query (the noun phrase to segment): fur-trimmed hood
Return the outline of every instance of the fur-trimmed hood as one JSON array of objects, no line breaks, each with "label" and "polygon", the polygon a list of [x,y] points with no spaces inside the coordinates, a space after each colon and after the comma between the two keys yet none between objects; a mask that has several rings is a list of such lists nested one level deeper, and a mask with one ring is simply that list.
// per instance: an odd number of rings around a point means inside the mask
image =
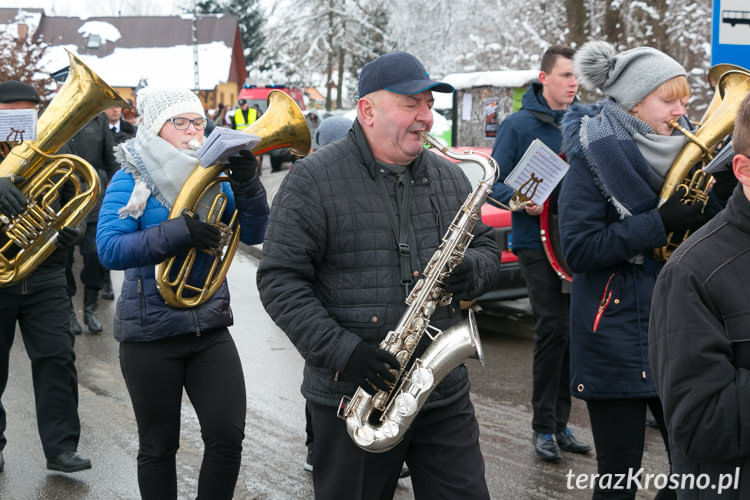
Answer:
[{"label": "fur-trimmed hood", "polygon": [[597,115],[601,112],[602,106],[599,102],[595,104],[572,104],[568,109],[561,122],[563,136],[562,141],[561,150],[565,153],[567,157],[574,156],[582,156],[582,148],[580,138],[580,131],[584,117],[592,117]]}]

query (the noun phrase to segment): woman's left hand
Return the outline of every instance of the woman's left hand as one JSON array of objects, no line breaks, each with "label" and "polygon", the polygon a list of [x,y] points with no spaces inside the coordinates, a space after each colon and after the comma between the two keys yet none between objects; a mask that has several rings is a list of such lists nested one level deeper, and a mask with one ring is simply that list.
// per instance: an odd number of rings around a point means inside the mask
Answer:
[{"label": "woman's left hand", "polygon": [[253,178],[256,174],[258,166],[258,161],[251,151],[244,150],[239,152],[239,155],[230,157],[228,161],[228,166],[230,170],[230,175],[233,180],[239,183],[243,183]]}]

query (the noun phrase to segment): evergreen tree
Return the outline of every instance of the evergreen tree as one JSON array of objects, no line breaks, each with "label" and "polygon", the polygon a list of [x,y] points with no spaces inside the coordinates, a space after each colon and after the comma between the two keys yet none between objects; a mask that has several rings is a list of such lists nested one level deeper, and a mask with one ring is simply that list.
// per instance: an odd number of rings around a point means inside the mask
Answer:
[{"label": "evergreen tree", "polygon": [[246,66],[250,66],[257,62],[266,38],[263,32],[265,25],[265,19],[264,14],[258,3],[258,0],[201,0],[196,3],[197,14],[228,14],[235,15],[238,19],[243,46]]}]

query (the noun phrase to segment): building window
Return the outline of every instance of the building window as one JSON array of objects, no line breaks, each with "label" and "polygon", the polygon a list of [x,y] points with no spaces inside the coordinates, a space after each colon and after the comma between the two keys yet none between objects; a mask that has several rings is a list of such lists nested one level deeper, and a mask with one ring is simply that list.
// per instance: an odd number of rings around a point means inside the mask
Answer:
[{"label": "building window", "polygon": [[101,46],[101,37],[98,35],[94,34],[90,34],[87,40],[86,48],[89,49],[99,49]]}]

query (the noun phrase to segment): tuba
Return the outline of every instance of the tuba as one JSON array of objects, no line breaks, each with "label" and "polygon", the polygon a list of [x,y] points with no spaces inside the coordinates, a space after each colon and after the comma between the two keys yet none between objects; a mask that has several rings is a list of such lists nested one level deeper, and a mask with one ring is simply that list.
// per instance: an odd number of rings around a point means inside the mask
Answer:
[{"label": "tuba", "polygon": [[[395,329],[389,332],[379,347],[395,355],[400,365],[400,370],[394,371],[396,381],[389,392],[382,391],[372,394],[360,386],[351,398],[344,397],[339,408],[339,417],[346,421],[347,432],[356,445],[367,451],[376,453],[388,451],[398,444],[433,390],[448,373],[469,358],[478,359],[484,366],[484,358],[474,315],[470,309],[467,320],[444,331],[430,325],[430,317],[438,305],[448,305],[453,297],[442,289],[444,280],[462,260],[473,238],[472,230],[480,218],[480,211],[491,190],[498,167],[494,159],[471,153],[459,154],[450,152],[427,133],[420,133],[427,144],[438,149],[451,158],[480,164],[484,173],[483,178],[469,195],[454,218],[439,247],[428,262],[421,279],[417,282],[406,300],[407,308]],[[420,358],[412,357],[424,334],[433,340]]]},{"label": "tuba", "polygon": [[[81,128],[103,110],[114,105],[129,106],[113,89],[73,54],[68,52],[70,60],[69,75],[59,92],[39,119],[37,126],[37,139],[23,142],[13,148],[0,165],[0,177],[23,176],[26,180],[17,187],[29,202],[23,213],[13,218],[0,214],[0,286],[12,285],[24,279],[56,249],[55,244],[57,233],[62,227],[77,225],[95,205],[101,188],[97,172],[88,162],[74,155],[52,155]],[[67,183],[74,185],[75,195],[57,211],[51,206],[58,200],[62,187]]]},{"label": "tuba", "polygon": [[[692,176],[687,176],[697,162],[708,163],[713,157],[716,146],[733,131],[735,118],[740,104],[750,90],[750,71],[731,65],[723,65],[724,72],[718,78],[716,89],[719,99],[715,96],[701,122],[700,127],[694,134],[679,125],[676,120],[671,120],[670,125],[687,136],[689,141],[680,152],[670,168],[660,192],[659,207],[677,190],[681,191],[681,202],[690,205],[699,204],[704,210],[709,198],[708,190],[711,186],[712,177],[701,169],[696,170]],[[688,237],[690,232],[686,231],[683,235],[669,234],[667,244],[653,251],[654,258],[659,261],[666,261],[677,247]]]},{"label": "tuba", "polygon": [[[201,251],[210,255],[212,259],[207,275],[200,286],[188,283],[197,255],[197,248],[191,248],[177,268],[178,257],[174,256],[156,265],[156,286],[168,306],[181,309],[195,307],[209,300],[224,281],[239,242],[240,230],[236,209],[228,224],[221,222],[226,208],[227,196],[220,192],[211,200],[205,198],[213,186],[230,180],[224,172],[227,166],[219,163],[207,167],[197,165],[181,189],[169,214],[170,219],[182,216],[183,212],[196,213],[199,206],[209,210],[205,222],[215,225],[222,233],[221,248]],[[304,115],[292,98],[282,91],[274,90],[268,96],[266,113],[241,132],[259,136],[261,140],[252,151],[257,154],[284,147],[289,148],[295,155],[304,156],[309,152],[311,143],[310,133]]]}]

